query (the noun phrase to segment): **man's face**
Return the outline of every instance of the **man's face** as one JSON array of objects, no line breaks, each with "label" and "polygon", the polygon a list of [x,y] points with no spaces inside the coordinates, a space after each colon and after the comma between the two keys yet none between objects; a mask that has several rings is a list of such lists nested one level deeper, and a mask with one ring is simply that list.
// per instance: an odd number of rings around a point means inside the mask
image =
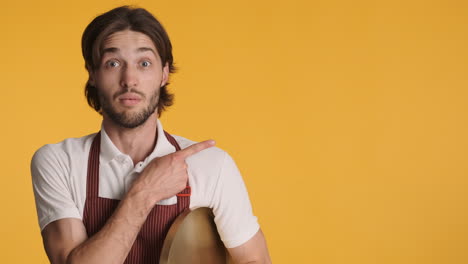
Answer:
[{"label": "man's face", "polygon": [[102,59],[100,63],[99,68],[90,74],[90,84],[97,87],[100,102],[102,107],[103,117],[111,120],[118,125],[127,128],[134,128],[139,126],[145,122],[155,111],[158,105],[160,88],[167,83],[169,71],[168,66],[162,67],[161,59],[153,42],[148,36],[143,33],[127,30],[111,34],[103,43]]}]

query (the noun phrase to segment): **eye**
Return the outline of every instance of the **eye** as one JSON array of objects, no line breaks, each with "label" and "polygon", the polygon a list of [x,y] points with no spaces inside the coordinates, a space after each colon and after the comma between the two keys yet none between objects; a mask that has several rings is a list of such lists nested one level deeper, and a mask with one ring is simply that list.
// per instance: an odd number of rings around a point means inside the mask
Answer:
[{"label": "eye", "polygon": [[149,67],[151,64],[151,62],[147,61],[143,61],[139,64],[143,67]]},{"label": "eye", "polygon": [[106,62],[106,66],[110,68],[114,68],[120,66],[120,63],[119,62],[114,60],[109,60],[111,61]]}]

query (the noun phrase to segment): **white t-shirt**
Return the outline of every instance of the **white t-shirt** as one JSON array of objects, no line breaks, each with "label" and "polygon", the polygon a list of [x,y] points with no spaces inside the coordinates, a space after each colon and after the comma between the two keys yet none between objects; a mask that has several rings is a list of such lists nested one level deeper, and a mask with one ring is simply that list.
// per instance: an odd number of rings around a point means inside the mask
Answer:
[{"label": "white t-shirt", "polygon": [[[232,158],[224,151],[216,147],[211,147],[193,155],[187,158],[189,182],[192,192],[190,199],[190,210],[202,207],[208,207],[213,209],[215,223],[221,238],[227,248],[236,247],[248,241],[259,229],[257,219],[253,214],[247,191],[238,169]],[[32,158],[31,169],[33,186],[39,223],[41,230],[48,224],[59,219],[68,218],[75,218],[82,219],[86,195],[87,172],[89,151],[95,134],[79,138],[70,138],[56,144],[49,144],[41,147]],[[158,135],[156,145],[152,153],[143,161],[134,166],[131,157],[120,152],[102,128],[101,135],[99,197],[121,200],[130,187],[133,181],[152,159],[175,152],[175,148],[164,135],[163,128],[158,119]],[[182,137],[173,135],[182,149],[196,143]],[[177,196],[158,202],[158,204],[168,205],[177,203]]]}]

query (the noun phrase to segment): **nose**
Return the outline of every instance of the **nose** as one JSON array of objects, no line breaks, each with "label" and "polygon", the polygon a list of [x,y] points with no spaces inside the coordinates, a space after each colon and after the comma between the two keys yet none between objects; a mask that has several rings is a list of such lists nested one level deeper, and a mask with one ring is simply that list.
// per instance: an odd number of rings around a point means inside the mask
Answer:
[{"label": "nose", "polygon": [[134,88],[138,86],[138,75],[137,70],[136,68],[129,65],[125,65],[125,67],[122,67],[121,78],[121,83],[120,83],[123,88]]}]

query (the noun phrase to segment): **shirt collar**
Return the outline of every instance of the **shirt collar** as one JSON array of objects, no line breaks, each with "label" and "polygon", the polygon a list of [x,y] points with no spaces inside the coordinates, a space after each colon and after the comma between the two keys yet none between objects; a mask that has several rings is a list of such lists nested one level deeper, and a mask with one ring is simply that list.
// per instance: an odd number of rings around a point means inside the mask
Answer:
[{"label": "shirt collar", "polygon": [[[170,143],[165,135],[163,127],[159,119],[157,121],[157,141],[153,150],[149,156],[145,160],[145,162],[153,159],[159,157],[172,153],[176,151],[175,147]],[[105,131],[103,125],[101,125],[101,132],[100,155],[100,159],[102,163],[107,163],[119,156],[128,156],[120,151],[113,143]]]}]

